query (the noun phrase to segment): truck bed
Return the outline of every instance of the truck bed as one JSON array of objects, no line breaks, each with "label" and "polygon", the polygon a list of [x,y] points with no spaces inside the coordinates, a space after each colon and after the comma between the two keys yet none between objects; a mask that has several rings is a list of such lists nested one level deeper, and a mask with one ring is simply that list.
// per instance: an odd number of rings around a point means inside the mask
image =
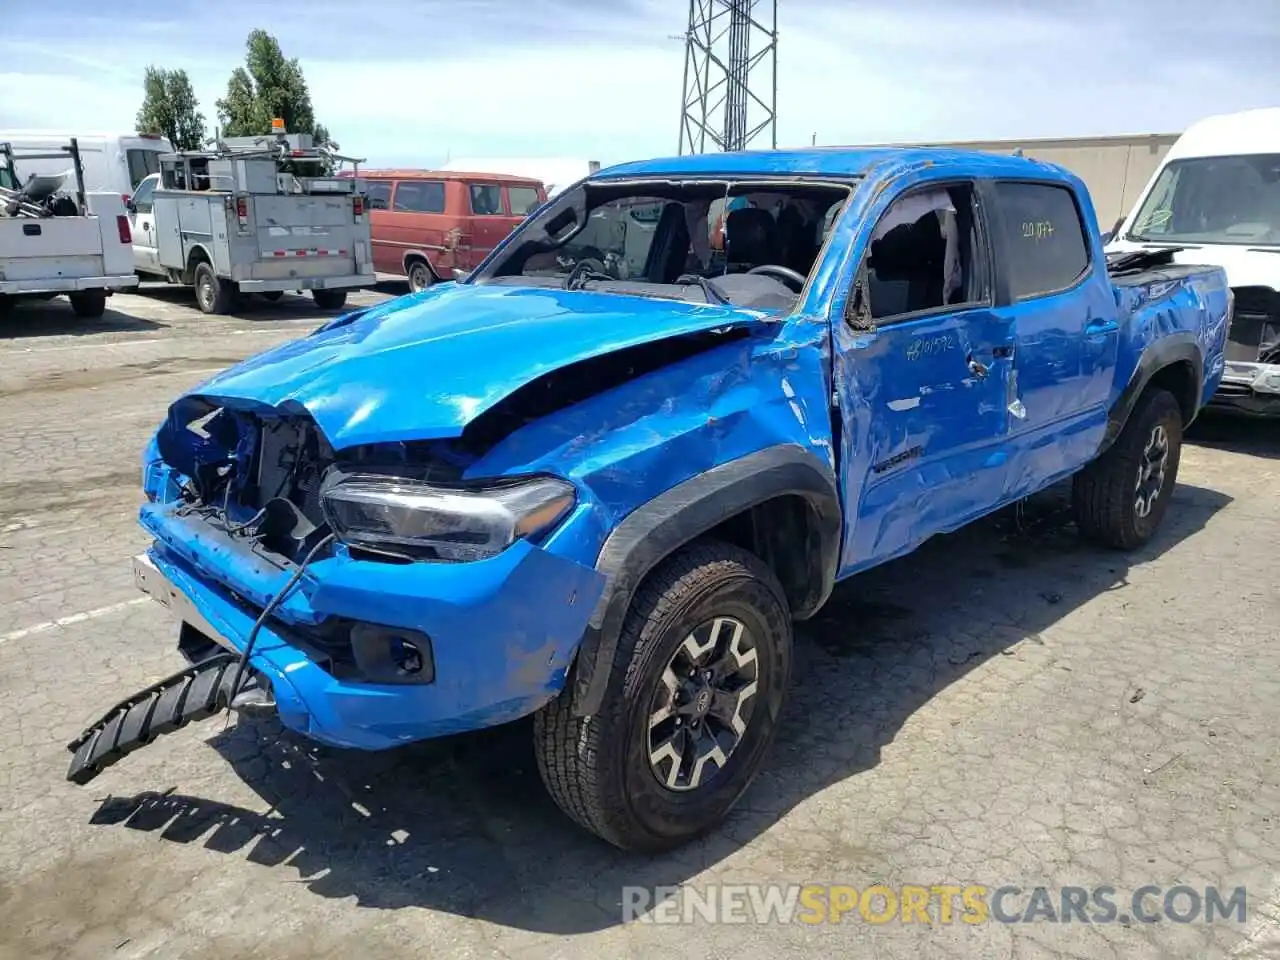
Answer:
[{"label": "truck bed", "polygon": [[122,234],[120,220],[125,213],[119,195],[112,193],[91,193],[86,195],[87,214],[78,216],[26,217],[0,217],[0,293],[9,295],[121,289],[138,285],[132,262],[132,249],[127,232]]}]

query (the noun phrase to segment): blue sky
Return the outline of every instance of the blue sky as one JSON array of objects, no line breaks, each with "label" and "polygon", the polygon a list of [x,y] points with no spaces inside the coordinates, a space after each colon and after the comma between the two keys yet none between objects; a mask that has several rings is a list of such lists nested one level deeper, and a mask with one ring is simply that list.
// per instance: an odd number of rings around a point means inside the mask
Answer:
[{"label": "blue sky", "polygon": [[[292,4],[244,0],[43,0],[6,3],[0,50],[0,129],[37,126],[80,131],[131,129],[146,64],[187,68],[210,126],[229,72],[242,60],[244,37],[255,26],[267,29],[302,63],[318,116],[346,151],[380,164],[430,165],[451,156],[576,156],[609,162],[676,151],[683,59],[686,0],[313,0]],[[779,144],[822,144],[1175,131],[1206,114],[1280,103],[1280,0],[779,0]]]}]

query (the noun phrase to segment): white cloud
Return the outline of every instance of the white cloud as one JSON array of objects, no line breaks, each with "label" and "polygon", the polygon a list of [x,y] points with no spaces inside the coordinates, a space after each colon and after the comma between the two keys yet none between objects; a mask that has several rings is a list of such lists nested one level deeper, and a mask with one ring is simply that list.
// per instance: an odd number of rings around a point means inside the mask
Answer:
[{"label": "white cloud", "polygon": [[[350,6],[342,0],[310,0],[307,17],[243,0],[178,6],[158,21],[141,13],[105,20],[89,0],[43,0],[64,13],[57,42],[13,39],[38,35],[33,10],[6,11],[7,29],[0,37],[0,125],[128,129],[139,105],[143,69],[148,63],[188,69],[210,127],[230,70],[242,60],[244,35],[256,24],[278,36],[287,55],[300,57],[319,118],[350,152],[380,164],[430,165],[452,155],[573,155],[611,161],[676,151],[683,59],[682,43],[667,38],[681,32],[687,6],[674,0],[618,0],[600,7],[562,0],[365,0],[360,9],[361,36],[352,39]],[[1205,114],[1280,102],[1280,17],[1274,16],[1276,0],[1215,0],[1211,13],[1190,0],[1055,0],[1051,3],[1016,0],[858,0],[785,0],[780,4],[779,141],[784,145],[868,142],[1171,131]]]}]

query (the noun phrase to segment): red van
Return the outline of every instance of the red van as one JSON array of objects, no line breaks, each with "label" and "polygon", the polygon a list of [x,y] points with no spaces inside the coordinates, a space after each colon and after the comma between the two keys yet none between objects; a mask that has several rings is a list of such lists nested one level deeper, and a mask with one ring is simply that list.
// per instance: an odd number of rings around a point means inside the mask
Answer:
[{"label": "red van", "polygon": [[402,169],[362,170],[359,175],[367,182],[372,235],[374,270],[379,274],[407,277],[412,291],[422,290],[438,280],[452,279],[455,267],[469,272],[530,213],[546,200],[545,186],[538,180],[503,175]]}]

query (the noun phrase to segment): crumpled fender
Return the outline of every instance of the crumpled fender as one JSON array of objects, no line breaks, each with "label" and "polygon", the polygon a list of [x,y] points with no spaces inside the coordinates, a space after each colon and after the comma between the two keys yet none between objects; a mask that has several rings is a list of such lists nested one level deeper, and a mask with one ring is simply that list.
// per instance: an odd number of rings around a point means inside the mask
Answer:
[{"label": "crumpled fender", "polygon": [[796,614],[802,617],[816,610],[830,592],[840,548],[840,510],[830,408],[829,328],[824,320],[800,317],[769,325],[632,380],[516,430],[470,467],[468,477],[549,472],[575,481],[590,506],[590,522],[575,524],[572,534],[553,536],[545,548],[591,566],[607,577],[604,591],[594,610],[577,659],[574,706],[585,715],[599,708],[624,615],[643,576],[674,550],[732,516],[777,496],[796,495],[810,504],[810,527],[817,530],[811,595],[800,600]]}]

